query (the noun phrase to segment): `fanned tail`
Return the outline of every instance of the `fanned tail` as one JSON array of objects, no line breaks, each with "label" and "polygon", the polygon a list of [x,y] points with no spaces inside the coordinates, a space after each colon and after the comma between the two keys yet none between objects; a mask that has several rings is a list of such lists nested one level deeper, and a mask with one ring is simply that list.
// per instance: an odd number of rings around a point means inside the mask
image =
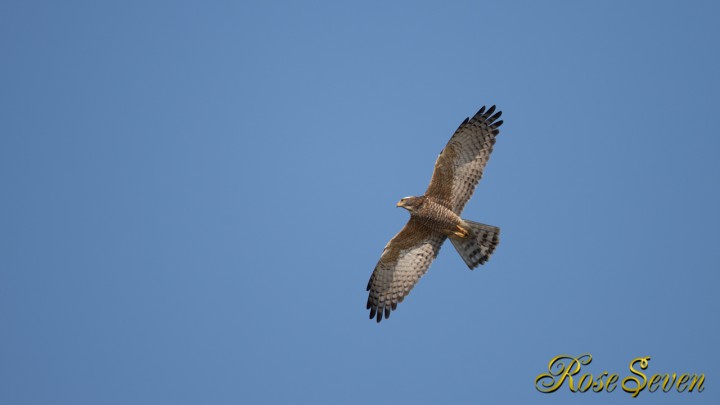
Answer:
[{"label": "fanned tail", "polygon": [[449,238],[452,243],[464,261],[471,270],[485,263],[493,252],[499,243],[499,238],[500,228],[493,226],[479,223],[467,220],[463,220],[470,227],[471,231],[469,236],[461,239],[453,237]]}]

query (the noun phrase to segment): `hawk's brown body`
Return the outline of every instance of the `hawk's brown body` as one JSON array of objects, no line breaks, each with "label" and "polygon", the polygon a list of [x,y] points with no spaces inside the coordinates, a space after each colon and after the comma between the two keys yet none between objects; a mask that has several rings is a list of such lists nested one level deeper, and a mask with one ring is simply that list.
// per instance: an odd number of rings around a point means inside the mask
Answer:
[{"label": "hawk's brown body", "polygon": [[466,227],[463,227],[464,221],[455,213],[441,202],[436,201],[433,197],[427,197],[423,196],[418,198],[420,201],[411,212],[411,217],[416,219],[424,226],[431,230],[442,234],[449,237],[462,237],[462,230],[467,231]]},{"label": "hawk's brown body", "polygon": [[411,217],[403,229],[386,245],[366,288],[369,292],[367,307],[370,311],[370,318],[376,318],[378,322],[388,317],[425,273],[448,237],[469,268],[472,269],[486,262],[499,242],[499,228],[460,218],[464,207],[472,195],[491,153],[502,122],[497,120],[501,114],[493,106],[485,112],[485,106],[471,118],[466,118],[457,129],[437,159],[431,181],[423,197],[404,197],[397,205],[410,211]]}]

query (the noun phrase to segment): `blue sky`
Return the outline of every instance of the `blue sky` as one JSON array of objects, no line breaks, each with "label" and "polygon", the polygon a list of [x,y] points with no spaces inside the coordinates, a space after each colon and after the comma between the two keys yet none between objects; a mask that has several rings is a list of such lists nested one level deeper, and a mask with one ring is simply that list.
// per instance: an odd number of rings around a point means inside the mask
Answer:
[{"label": "blue sky", "polygon": [[[0,6],[0,320],[0,402],[9,404],[454,403],[677,403],[719,403],[718,309],[720,200],[720,143],[718,131],[720,8],[710,2],[492,2],[384,2],[364,3],[316,2],[4,2]],[[378,325],[367,319],[365,286],[383,247],[407,220],[407,213],[394,207],[400,197],[424,192],[436,157],[459,123],[483,105],[497,104],[506,120],[483,179],[462,216],[502,227],[501,244],[488,264],[470,273],[450,245],[444,247],[431,269],[388,321]],[[706,373],[706,390],[701,394],[642,393],[635,400],[619,389],[612,393],[538,393],[533,382],[555,355],[592,353],[591,373],[616,372],[625,377],[631,358],[652,356],[648,373]]]}]

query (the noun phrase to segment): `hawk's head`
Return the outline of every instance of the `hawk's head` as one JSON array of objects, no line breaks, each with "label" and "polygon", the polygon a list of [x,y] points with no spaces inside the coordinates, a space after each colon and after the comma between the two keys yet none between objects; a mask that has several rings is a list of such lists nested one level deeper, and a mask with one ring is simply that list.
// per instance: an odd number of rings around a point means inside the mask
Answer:
[{"label": "hawk's head", "polygon": [[418,197],[411,196],[400,199],[396,206],[404,208],[413,213],[415,209],[419,208],[424,200],[424,197]]}]

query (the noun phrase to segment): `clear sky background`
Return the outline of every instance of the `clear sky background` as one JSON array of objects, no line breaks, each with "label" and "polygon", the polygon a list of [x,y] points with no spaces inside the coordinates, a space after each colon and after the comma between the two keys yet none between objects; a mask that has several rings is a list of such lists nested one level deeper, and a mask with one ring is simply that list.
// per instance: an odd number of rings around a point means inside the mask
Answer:
[{"label": "clear sky background", "polygon": [[[265,2],[54,2],[2,1],[0,13],[0,404],[212,404],[295,403],[322,404],[415,403],[419,404],[544,403],[720,403],[719,325],[720,155],[720,8],[712,2]],[[424,193],[436,157],[460,122],[485,104],[501,108],[505,123],[484,176],[463,217],[502,227],[501,244],[488,264],[471,273],[448,243],[423,279],[387,322],[368,321],[365,286],[384,246],[409,217],[394,205],[403,196]],[[554,355],[592,353],[588,372],[629,374],[628,363],[635,357],[652,356],[648,372],[706,373],[705,392],[698,394],[641,393],[637,399],[619,389],[612,393],[538,393],[533,382]]]}]

